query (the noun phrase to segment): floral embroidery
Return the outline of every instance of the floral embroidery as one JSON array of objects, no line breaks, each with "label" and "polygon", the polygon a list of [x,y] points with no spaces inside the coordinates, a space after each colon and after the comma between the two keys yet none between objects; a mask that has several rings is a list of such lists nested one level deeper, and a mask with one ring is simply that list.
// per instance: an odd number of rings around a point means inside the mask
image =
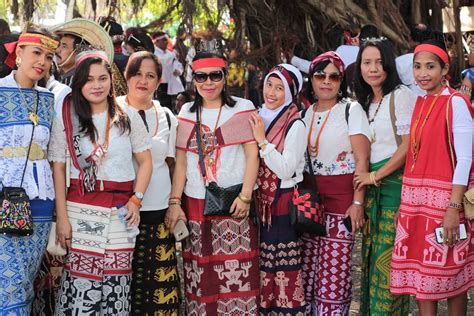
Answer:
[{"label": "floral embroidery", "polygon": [[[325,164],[321,161],[316,158],[311,158],[314,173],[320,175],[330,175],[349,174],[354,172],[355,168],[355,163],[352,152],[342,151],[337,155],[336,160],[330,164]],[[305,172],[309,172],[307,166],[305,166]]]}]

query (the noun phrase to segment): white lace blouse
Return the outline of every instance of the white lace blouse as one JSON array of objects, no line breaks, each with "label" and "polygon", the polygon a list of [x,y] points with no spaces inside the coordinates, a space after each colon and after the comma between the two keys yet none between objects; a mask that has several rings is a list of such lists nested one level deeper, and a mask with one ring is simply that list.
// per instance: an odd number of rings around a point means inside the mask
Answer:
[{"label": "white lace blouse", "polygon": [[[97,179],[110,181],[121,182],[131,181],[135,179],[135,174],[132,161],[132,154],[142,152],[151,148],[150,137],[140,116],[135,111],[128,111],[131,127],[131,132],[122,133],[117,125],[112,125],[110,132],[110,139],[106,155],[99,168]],[[48,157],[51,162],[66,162],[66,147],[67,149],[66,136],[62,117],[56,117],[54,121],[51,140],[49,148]],[[93,121],[99,135],[97,143],[103,145],[105,136],[105,127],[107,119],[106,111],[93,115]],[[93,150],[94,146],[88,137],[82,136],[80,139],[80,145],[81,153],[87,158]],[[71,164],[71,179],[78,179],[79,175],[79,171]]]}]

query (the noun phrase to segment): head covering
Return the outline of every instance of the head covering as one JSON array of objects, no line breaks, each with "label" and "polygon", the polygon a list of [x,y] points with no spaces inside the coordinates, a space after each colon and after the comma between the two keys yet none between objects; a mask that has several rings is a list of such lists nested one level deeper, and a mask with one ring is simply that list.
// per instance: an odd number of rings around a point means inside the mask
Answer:
[{"label": "head covering", "polygon": [[313,74],[315,69],[316,65],[322,62],[327,60],[335,66],[343,77],[344,73],[344,70],[345,66],[343,61],[340,55],[337,53],[333,51],[329,51],[319,55],[312,60],[310,67],[309,74]]},{"label": "head covering", "polygon": [[17,41],[4,44],[5,49],[9,54],[4,63],[11,68],[13,68],[15,64],[16,54],[16,50],[17,46],[24,46],[29,45],[34,46],[38,46],[54,53],[58,46],[59,42],[49,37],[42,34],[32,33],[27,33],[25,32],[20,35]]},{"label": "head covering", "polygon": [[210,58],[202,58],[192,62],[192,70],[195,71],[202,68],[211,67],[216,67],[225,68],[226,66],[225,60],[222,58],[216,57],[212,57]]},{"label": "head covering", "polygon": [[110,62],[107,55],[104,51],[96,50],[87,50],[89,51],[84,51],[80,53],[76,56],[75,66],[76,68],[85,60],[89,58],[95,58],[93,57],[99,58],[105,61],[110,64]]},{"label": "head covering", "polygon": [[87,19],[81,18],[75,18],[60,24],[54,26],[50,28],[50,31],[60,35],[70,34],[78,37],[83,39],[88,42],[91,46],[95,48],[103,51],[107,54],[108,60],[113,60],[114,56],[114,47],[111,38],[105,29],[95,22]]},{"label": "head covering", "polygon": [[271,69],[267,75],[264,80],[264,85],[265,87],[268,80],[271,75],[275,75],[282,80],[285,92],[285,98],[284,102],[281,106],[276,109],[270,109],[263,103],[262,108],[259,113],[263,120],[266,129],[267,128],[284,107],[291,104],[296,96],[301,91],[303,84],[303,78],[301,72],[297,68],[292,65],[288,64],[280,64]]},{"label": "head covering", "polygon": [[112,19],[105,19],[105,20],[100,23],[100,24],[109,35],[112,39],[113,44],[118,44],[122,42],[125,38],[123,29],[121,25],[114,20]]},{"label": "head covering", "polygon": [[449,57],[446,51],[439,47],[435,45],[431,44],[419,44],[421,45],[417,45],[414,51],[415,55],[420,52],[429,52],[434,54],[440,58],[445,64],[449,64]]}]

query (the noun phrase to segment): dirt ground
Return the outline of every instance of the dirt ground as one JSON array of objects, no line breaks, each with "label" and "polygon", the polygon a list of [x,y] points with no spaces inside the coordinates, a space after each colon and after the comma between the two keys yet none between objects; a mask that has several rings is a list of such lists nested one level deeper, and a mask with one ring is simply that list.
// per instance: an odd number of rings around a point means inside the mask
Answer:
[{"label": "dirt ground", "polygon": [[[356,240],[356,247],[355,245],[353,260],[354,260],[353,269],[353,299],[351,305],[350,312],[350,316],[356,316],[360,315],[359,313],[360,301],[360,288],[361,266],[361,234],[358,234]],[[468,294],[468,316],[474,316],[474,289],[470,289],[472,290]],[[438,315],[443,316],[448,315],[447,310],[447,304],[445,300],[439,304],[438,311]],[[418,316],[419,314],[416,303],[412,298],[411,303],[411,311],[409,316]],[[182,256],[181,258],[180,253],[181,246],[177,243],[178,257],[180,275],[182,276]],[[180,315],[185,316],[184,308]],[[181,276],[181,280],[183,279]],[[183,287],[183,281],[182,284]]]}]

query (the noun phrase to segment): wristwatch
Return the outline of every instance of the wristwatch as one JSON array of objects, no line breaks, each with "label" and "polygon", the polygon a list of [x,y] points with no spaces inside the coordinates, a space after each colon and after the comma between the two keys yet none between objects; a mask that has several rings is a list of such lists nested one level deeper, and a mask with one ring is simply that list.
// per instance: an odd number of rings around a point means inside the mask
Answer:
[{"label": "wristwatch", "polygon": [[258,147],[261,148],[264,146],[268,145],[269,143],[267,139],[264,139],[262,142],[258,143]]},{"label": "wristwatch", "polygon": [[141,192],[134,192],[134,196],[136,197],[141,201],[143,200],[144,196],[145,195]]}]

